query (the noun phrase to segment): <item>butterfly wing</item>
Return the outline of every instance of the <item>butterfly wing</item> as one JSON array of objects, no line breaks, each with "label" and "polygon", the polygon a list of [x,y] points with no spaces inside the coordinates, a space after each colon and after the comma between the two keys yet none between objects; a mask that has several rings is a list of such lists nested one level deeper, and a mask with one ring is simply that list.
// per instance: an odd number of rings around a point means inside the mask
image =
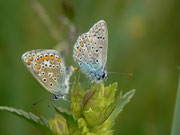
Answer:
[{"label": "butterfly wing", "polygon": [[64,62],[61,56],[57,51],[53,50],[32,50],[27,52],[22,55],[22,60],[25,65],[28,69],[41,85],[45,88],[50,92],[54,94],[63,94],[67,93],[67,86],[66,87],[66,89],[65,90],[64,85],[66,85],[67,85],[69,78],[71,74],[66,74],[66,70],[65,67]]},{"label": "butterfly wing", "polygon": [[94,42],[96,47],[94,53],[95,51],[95,55],[96,53],[98,57],[96,58],[99,59],[102,63],[102,67],[103,69],[106,65],[107,59],[108,41],[108,34],[107,25],[105,21],[103,20],[100,21],[95,24],[94,25],[90,30],[89,32],[93,37],[95,39]]},{"label": "butterfly wing", "polygon": [[103,19],[95,24],[94,25],[87,33],[81,35],[78,39],[74,46],[73,52],[74,52],[73,56],[74,60],[78,63],[83,72],[87,74],[88,76],[91,72],[95,72],[97,73],[104,69],[106,65],[107,59],[108,40],[108,34],[106,22]]}]

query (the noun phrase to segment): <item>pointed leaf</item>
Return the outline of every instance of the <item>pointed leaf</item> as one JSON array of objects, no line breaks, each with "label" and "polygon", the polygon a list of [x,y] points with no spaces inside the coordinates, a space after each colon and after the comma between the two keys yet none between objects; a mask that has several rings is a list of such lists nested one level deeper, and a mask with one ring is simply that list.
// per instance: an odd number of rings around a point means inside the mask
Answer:
[{"label": "pointed leaf", "polygon": [[53,133],[49,127],[48,121],[43,117],[42,116],[40,117],[37,116],[30,112],[30,113],[25,112],[19,109],[11,108],[13,107],[0,106],[0,110],[6,111],[16,115],[26,120],[32,124],[36,127],[40,129],[43,134],[53,134]]},{"label": "pointed leaf", "polygon": [[115,95],[117,90],[117,83],[113,83],[113,84],[106,87],[104,87],[104,84],[100,83],[102,84],[95,84],[87,91],[85,95],[84,100],[85,101],[83,105],[84,106],[83,111],[83,115],[87,122],[90,127],[98,126],[99,125],[106,121],[109,116],[114,108]]},{"label": "pointed leaf", "polygon": [[76,119],[80,118],[82,115],[82,108],[83,102],[84,90],[79,83],[74,83],[76,84],[72,85],[71,94],[71,102],[70,107]]},{"label": "pointed leaf", "polygon": [[77,129],[78,128],[78,124],[76,120],[75,122],[75,120],[72,113],[69,111],[60,107],[58,107],[54,106],[55,110],[66,119],[68,126],[70,134],[74,133]]},{"label": "pointed leaf", "polygon": [[59,115],[56,114],[54,119],[49,119],[49,123],[51,130],[53,130],[56,135],[69,135],[69,132],[67,122],[65,118],[63,116]]},{"label": "pointed leaf", "polygon": [[126,104],[128,103],[135,93],[135,90],[134,89],[126,93],[122,96],[121,97],[121,93],[119,94],[120,98],[119,102],[118,103],[111,114],[109,118],[111,121],[114,121],[119,114],[123,109]]}]

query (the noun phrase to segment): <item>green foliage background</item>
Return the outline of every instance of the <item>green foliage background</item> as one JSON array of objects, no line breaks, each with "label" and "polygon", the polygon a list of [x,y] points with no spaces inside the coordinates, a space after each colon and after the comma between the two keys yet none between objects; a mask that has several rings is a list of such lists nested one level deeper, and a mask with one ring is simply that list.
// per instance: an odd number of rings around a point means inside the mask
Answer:
[{"label": "green foliage background", "polygon": [[[116,122],[115,131],[115,135],[157,135],[161,134],[165,135],[169,135],[172,122],[174,105],[175,101],[178,78],[178,71],[175,66],[180,65],[179,59],[180,57],[180,40],[179,36],[180,26],[179,6],[180,2],[177,0],[145,0],[79,0],[67,1],[73,4],[74,10],[69,10],[65,4],[61,4],[63,0],[38,0],[44,7],[60,33],[59,40],[67,39],[68,32],[66,27],[59,21],[59,16],[63,14],[71,19],[74,25],[79,28],[81,32],[86,32],[93,24],[102,19],[107,22],[109,33],[109,39],[108,60],[107,67],[108,71],[125,72],[130,72],[135,75],[131,77],[127,77],[116,75],[110,75],[107,84],[117,81],[119,85],[118,88],[125,91],[135,88],[137,90],[133,99],[119,116]],[[54,110],[47,104],[52,104],[48,99],[38,105],[33,107],[31,105],[38,100],[50,94],[34,79],[24,66],[20,59],[22,54],[28,50],[42,48],[53,48],[60,42],[53,38],[45,25],[32,7],[32,1],[28,0],[1,0],[0,3],[0,90],[0,105],[9,106],[27,111],[31,111],[35,114],[53,118]],[[39,131],[27,122],[15,116],[4,112],[0,112],[0,134],[6,135],[23,135],[40,134]],[[73,64],[72,55],[72,48],[75,41],[68,42],[69,48],[65,54],[66,60],[66,65]],[[58,101],[57,104],[62,104],[62,106],[67,106],[67,103],[63,101]],[[83,82],[89,86],[88,80]]]}]

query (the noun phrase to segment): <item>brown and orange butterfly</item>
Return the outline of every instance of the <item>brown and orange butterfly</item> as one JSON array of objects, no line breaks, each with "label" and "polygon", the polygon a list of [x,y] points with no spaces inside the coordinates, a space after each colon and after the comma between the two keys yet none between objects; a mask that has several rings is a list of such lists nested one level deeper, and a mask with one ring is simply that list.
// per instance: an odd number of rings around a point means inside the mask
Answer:
[{"label": "brown and orange butterfly", "polygon": [[47,49],[48,50],[42,49],[38,49],[40,50],[34,50],[28,51],[22,55],[22,60],[25,65],[27,68],[31,73],[43,87],[53,94],[52,100],[57,100],[60,98],[61,98],[65,99],[65,95],[68,93],[69,89],[69,81],[70,77],[72,74],[73,70],[72,66],[71,66],[67,68],[65,66],[64,61],[59,53],[55,50],[51,50]]}]

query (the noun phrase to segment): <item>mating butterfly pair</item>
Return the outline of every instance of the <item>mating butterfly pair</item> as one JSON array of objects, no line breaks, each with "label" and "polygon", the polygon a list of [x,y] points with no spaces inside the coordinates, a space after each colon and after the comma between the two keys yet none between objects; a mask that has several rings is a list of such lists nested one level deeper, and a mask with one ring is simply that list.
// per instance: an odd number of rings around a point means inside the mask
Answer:
[{"label": "mating butterfly pair", "polygon": [[[53,97],[52,100],[56,100],[60,98],[64,99],[66,94],[68,93],[69,87],[69,79],[72,74],[73,70],[72,66],[66,68],[63,60],[60,54],[55,50],[45,50],[41,49],[43,50],[32,50],[27,52],[22,55],[22,59],[27,68],[43,87],[47,89],[49,92],[53,93]],[[85,73],[92,81],[97,83],[106,79],[107,78],[106,63],[107,59],[108,39],[108,33],[106,23],[104,20],[100,20],[102,21],[97,22],[88,32],[81,35],[78,39],[74,46],[73,53],[73,57],[74,59],[78,64],[83,73]]]}]

